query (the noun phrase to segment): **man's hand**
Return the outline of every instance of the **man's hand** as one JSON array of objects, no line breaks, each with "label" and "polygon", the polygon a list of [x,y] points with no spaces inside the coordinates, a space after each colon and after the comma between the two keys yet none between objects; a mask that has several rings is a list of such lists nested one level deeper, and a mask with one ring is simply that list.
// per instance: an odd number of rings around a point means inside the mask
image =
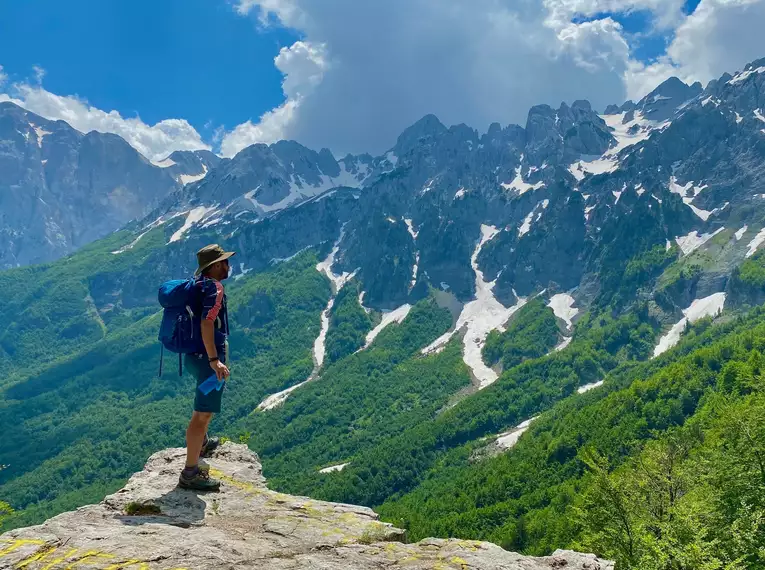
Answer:
[{"label": "man's hand", "polygon": [[219,381],[223,379],[224,380],[230,376],[230,372],[227,366],[219,360],[214,360],[216,361],[210,363],[211,367],[215,373]]}]

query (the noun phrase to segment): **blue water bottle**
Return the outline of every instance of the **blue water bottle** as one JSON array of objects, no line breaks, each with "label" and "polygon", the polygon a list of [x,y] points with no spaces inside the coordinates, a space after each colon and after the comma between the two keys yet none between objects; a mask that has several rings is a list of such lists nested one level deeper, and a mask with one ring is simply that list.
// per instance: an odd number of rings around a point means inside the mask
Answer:
[{"label": "blue water bottle", "polygon": [[220,391],[222,388],[225,380],[218,380],[217,375],[213,374],[211,376],[198,386],[198,388],[205,396],[214,390]]}]

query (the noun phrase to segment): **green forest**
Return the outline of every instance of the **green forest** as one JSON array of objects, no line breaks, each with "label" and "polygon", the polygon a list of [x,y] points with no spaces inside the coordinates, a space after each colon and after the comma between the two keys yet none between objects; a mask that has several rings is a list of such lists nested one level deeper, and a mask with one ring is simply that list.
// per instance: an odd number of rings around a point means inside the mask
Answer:
[{"label": "green forest", "polygon": [[[458,334],[438,353],[424,356],[420,350],[454,326],[454,316],[433,293],[416,303],[402,323],[387,326],[366,349],[365,338],[382,316],[360,305],[361,282],[352,279],[337,295],[330,312],[325,361],[317,380],[299,388],[278,409],[257,411],[263,398],[308,379],[314,367],[312,348],[321,327],[321,314],[333,294],[329,280],[315,269],[329,243],[259,272],[241,276],[227,285],[232,324],[232,372],[222,414],[214,420],[214,432],[247,444],[259,454],[271,488],[316,498],[372,506],[385,520],[407,529],[409,541],[431,536],[483,539],[522,553],[544,555],[558,548],[573,548],[618,561],[619,568],[659,570],[754,569],[765,565],[765,392],[765,311],[755,305],[764,291],[762,254],[746,260],[731,276],[731,293],[740,304],[715,322],[706,318],[688,329],[677,347],[650,360],[663,325],[643,293],[655,286],[667,292],[694,278],[692,261],[677,262],[677,251],[652,248],[612,267],[613,289],[602,291],[576,325],[571,345],[557,353],[561,325],[541,298],[530,300],[509,322],[505,331],[489,334],[483,352],[485,362],[502,370],[499,381],[475,393]],[[118,234],[51,265],[0,272],[0,284],[9,289],[8,322],[0,334],[0,360],[9,371],[0,382],[0,429],[13,436],[0,441],[0,523],[2,530],[38,523],[59,512],[99,500],[118,489],[156,450],[181,445],[193,398],[188,377],[178,377],[175,360],[166,358],[164,376],[158,377],[156,284],[167,276],[154,251],[167,237],[159,227],[122,255],[111,254],[127,237]],[[486,451],[498,434],[534,417],[529,430],[511,450],[498,454]],[[348,463],[341,472],[320,473],[324,467]],[[604,385],[581,395],[578,388],[602,381]],[[35,285],[25,288],[9,287],[20,280]]]}]

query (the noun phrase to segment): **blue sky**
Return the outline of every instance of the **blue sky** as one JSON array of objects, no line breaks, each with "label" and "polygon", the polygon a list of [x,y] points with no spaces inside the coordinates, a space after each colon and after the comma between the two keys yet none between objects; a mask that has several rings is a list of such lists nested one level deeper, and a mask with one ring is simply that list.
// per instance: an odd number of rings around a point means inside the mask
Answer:
[{"label": "blue sky", "polygon": [[[634,58],[639,61],[646,62],[654,61],[665,53],[674,36],[671,31],[659,30],[655,28],[653,12],[644,8],[643,10],[634,10],[621,13],[613,12],[600,12],[587,16],[578,16],[573,19],[579,22],[591,21],[608,17],[620,23],[623,27]],[[683,11],[686,15],[693,14],[702,0],[684,0]]]},{"label": "blue sky", "polygon": [[62,95],[79,95],[98,108],[119,110],[125,117],[139,115],[145,121],[152,124],[169,117],[184,117],[208,139],[213,129],[222,125],[230,128],[251,118],[255,119],[282,102],[281,74],[272,61],[281,47],[291,45],[297,38],[296,34],[281,26],[258,30],[254,17],[243,18],[235,12],[230,4],[216,0],[25,0],[0,3],[0,63],[12,81],[34,76],[33,65],[41,66],[45,71],[44,84],[46,89]]},{"label": "blue sky", "polygon": [[[596,109],[642,97],[673,74],[688,82],[707,82],[765,55],[761,23],[765,18],[764,0],[409,0],[0,0],[0,100],[10,99],[47,118],[67,120],[78,129],[116,132],[152,160],[176,150],[209,147],[227,157],[254,143],[293,139],[315,149],[328,146],[337,156],[350,152],[382,153],[392,147],[401,131],[424,115],[434,113],[447,125],[464,123],[484,132],[492,122],[525,124],[529,107],[588,98]],[[41,84],[35,81],[35,65],[46,71]]]}]

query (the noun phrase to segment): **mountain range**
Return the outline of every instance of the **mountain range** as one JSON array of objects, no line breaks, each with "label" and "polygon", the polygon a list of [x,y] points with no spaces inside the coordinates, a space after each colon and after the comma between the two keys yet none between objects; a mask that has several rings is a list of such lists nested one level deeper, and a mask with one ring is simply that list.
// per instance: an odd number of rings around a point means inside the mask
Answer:
[{"label": "mountain range", "polygon": [[[5,525],[30,524],[114,492],[157,449],[181,443],[189,396],[185,380],[156,376],[157,283],[193,273],[195,251],[211,241],[237,251],[230,288],[235,372],[216,428],[256,449],[272,485],[289,492],[370,506],[417,538],[434,535],[491,540],[507,548],[543,556],[558,548],[581,547],[630,568],[694,568],[746,559],[738,568],[757,568],[762,559],[751,547],[764,534],[757,485],[729,453],[756,458],[760,444],[745,446],[746,433],[763,433],[760,368],[765,282],[765,58],[703,86],[669,79],[639,101],[610,106],[600,115],[585,101],[530,109],[526,126],[493,124],[482,134],[465,125],[447,127],[430,114],[405,130],[386,154],[336,157],[328,150],[312,151],[291,140],[250,146],[229,160],[207,152],[179,152],[154,165],[114,135],[79,133],[61,121],[49,122],[9,103],[0,104],[0,185],[7,239],[0,282],[10,291],[0,336],[0,428],[14,436],[0,443],[2,498],[18,510]],[[658,552],[670,550],[685,566],[660,566]],[[685,487],[663,494],[666,477],[677,477]],[[735,524],[739,541],[725,538],[723,530]],[[743,409],[754,424],[735,427]],[[726,445],[719,433],[742,434]]]}]

